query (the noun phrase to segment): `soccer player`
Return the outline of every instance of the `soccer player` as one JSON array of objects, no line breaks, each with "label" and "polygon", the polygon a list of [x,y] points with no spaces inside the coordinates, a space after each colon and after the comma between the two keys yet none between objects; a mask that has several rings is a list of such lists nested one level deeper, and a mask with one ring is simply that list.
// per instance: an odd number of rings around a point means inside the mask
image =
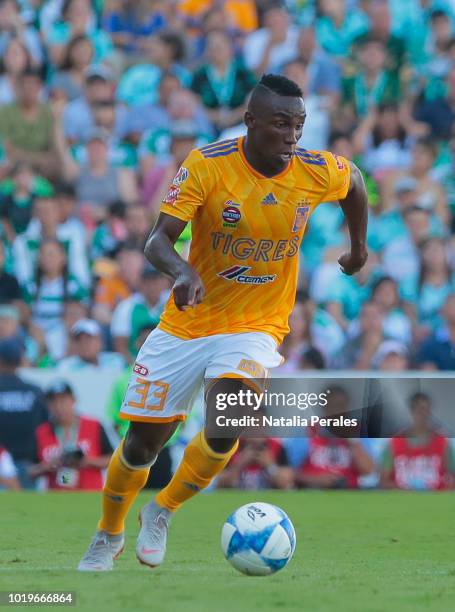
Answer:
[{"label": "soccer player", "polygon": [[[311,152],[298,147],[306,116],[301,89],[284,76],[265,75],[254,89],[244,119],[248,129],[246,137],[218,142],[192,151],[176,175],[163,202],[160,215],[144,249],[147,259],[157,268],[174,279],[173,290],[158,327],[149,336],[139,352],[120,414],[131,423],[127,434],[111,459],[103,492],[102,516],[92,541],[78,568],[83,571],[110,571],[124,544],[124,521],[128,511],[147,478],[161,448],[187,414],[205,378],[224,380],[265,378],[267,370],[282,363],[277,347],[289,330],[287,320],[294,303],[297,283],[299,247],[308,218],[320,202],[339,201],[348,223],[352,248],[338,260],[344,274],[358,273],[366,261],[367,196],[360,171],[347,160],[327,152]],[[135,549],[139,561],[154,568],[164,560],[169,523],[178,507],[206,487],[223,470],[238,447],[238,440],[208,436],[204,429],[191,440],[170,483],[140,511],[141,528]],[[173,247],[188,222],[192,221],[192,241],[188,262],[184,261]],[[207,398],[208,410],[214,395],[210,393]]]}]

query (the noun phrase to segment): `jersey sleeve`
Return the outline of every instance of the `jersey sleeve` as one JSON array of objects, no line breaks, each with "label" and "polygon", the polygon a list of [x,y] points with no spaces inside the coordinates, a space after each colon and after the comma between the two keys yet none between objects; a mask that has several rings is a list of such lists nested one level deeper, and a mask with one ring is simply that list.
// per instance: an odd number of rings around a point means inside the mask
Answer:
[{"label": "jersey sleeve", "polygon": [[194,217],[198,210],[203,204],[210,187],[211,178],[210,178],[207,161],[197,149],[191,152],[182,165],[171,183],[167,193],[162,202],[160,212],[176,217],[184,221],[191,221]]},{"label": "jersey sleeve", "polygon": [[329,202],[345,199],[349,190],[350,182],[350,166],[349,161],[345,158],[329,152],[323,154],[326,160],[328,173],[328,181],[326,193],[324,197],[324,201]]}]

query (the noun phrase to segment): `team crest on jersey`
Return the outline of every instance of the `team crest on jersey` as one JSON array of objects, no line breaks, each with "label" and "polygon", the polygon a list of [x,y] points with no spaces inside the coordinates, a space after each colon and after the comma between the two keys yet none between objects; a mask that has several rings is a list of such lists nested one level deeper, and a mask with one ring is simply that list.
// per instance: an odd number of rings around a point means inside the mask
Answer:
[{"label": "team crest on jersey", "polygon": [[163,200],[163,203],[174,205],[180,193],[180,187],[179,187],[172,184],[170,186],[167,194]]},{"label": "team crest on jersey", "polygon": [[136,362],[134,366],[133,371],[137,374],[142,375],[140,376],[145,376],[149,374],[149,372],[148,368],[147,368],[141,364]]},{"label": "team crest on jersey", "polygon": [[224,205],[223,212],[222,210],[223,227],[231,227],[235,228],[237,224],[241,218],[240,205],[232,200],[227,200]]},{"label": "team crest on jersey", "polygon": [[227,280],[234,280],[239,283],[244,284],[262,285],[267,283],[272,282],[276,279],[276,275],[264,275],[258,276],[250,275],[246,275],[245,272],[248,272],[251,268],[251,266],[245,266],[235,265],[217,274],[221,277]]},{"label": "team crest on jersey", "polygon": [[188,169],[182,166],[178,171],[174,178],[172,182],[172,185],[176,186],[180,186],[184,181],[186,181],[189,175]]},{"label": "team crest on jersey", "polygon": [[292,231],[295,232],[302,230],[305,226],[307,222],[310,210],[310,206],[299,206],[296,208]]}]

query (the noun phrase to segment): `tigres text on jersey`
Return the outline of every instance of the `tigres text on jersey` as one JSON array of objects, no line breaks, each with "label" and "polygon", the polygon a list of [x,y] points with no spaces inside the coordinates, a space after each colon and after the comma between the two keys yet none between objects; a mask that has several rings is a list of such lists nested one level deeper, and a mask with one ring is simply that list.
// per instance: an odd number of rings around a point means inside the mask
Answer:
[{"label": "tigres text on jersey", "polygon": [[346,198],[350,182],[350,168],[347,160],[328,152],[314,152],[297,147],[295,154],[285,170],[271,178],[260,175],[245,159],[242,137],[211,144],[191,152],[176,175],[162,204],[161,212],[192,223],[192,238],[189,261],[199,274],[204,284],[206,293],[203,303],[180,312],[175,305],[171,294],[159,325],[164,331],[184,339],[188,339],[222,333],[260,331],[271,334],[279,344],[288,332],[288,318],[294,303],[298,277],[298,259],[299,247],[308,219],[319,203]]}]

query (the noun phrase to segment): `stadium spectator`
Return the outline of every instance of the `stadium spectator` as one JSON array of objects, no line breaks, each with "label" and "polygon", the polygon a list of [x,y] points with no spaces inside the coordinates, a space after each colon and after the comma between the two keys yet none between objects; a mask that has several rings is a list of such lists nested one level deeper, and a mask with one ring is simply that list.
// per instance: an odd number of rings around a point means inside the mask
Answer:
[{"label": "stadium spectator", "polygon": [[[382,261],[384,269],[388,275],[392,277],[395,281],[400,282],[409,277],[414,277],[418,274],[419,268],[419,255],[418,246],[420,242],[431,235],[431,212],[426,208],[414,204],[403,211],[403,217],[406,227],[406,233],[402,236],[392,237],[385,246],[382,252]],[[399,260],[400,266],[395,265]]]},{"label": "stadium spectator", "polygon": [[121,371],[125,368],[126,364],[122,356],[119,353],[102,351],[102,331],[98,322],[92,319],[81,319],[75,323],[71,329],[71,333],[74,339],[73,347],[74,349],[74,354],[64,358],[57,363],[56,370],[60,373],[65,374],[69,372],[90,368],[94,368],[97,370],[111,370],[113,373]]},{"label": "stadium spectator", "polygon": [[400,101],[399,79],[397,74],[387,70],[387,57],[386,46],[382,40],[369,37],[357,44],[358,67],[355,74],[351,77],[343,79],[343,105],[347,117],[354,118],[367,116],[370,110],[382,104]]},{"label": "stadium spectator", "polygon": [[111,324],[111,332],[115,350],[122,355],[129,362],[134,358],[137,352],[136,347],[136,341],[141,329],[147,325],[156,325],[169,294],[169,280],[156,270],[148,266],[142,271],[140,290],[119,303],[114,312]]},{"label": "stadium spectator", "polygon": [[107,467],[113,448],[106,432],[102,425],[94,419],[78,415],[76,408],[76,398],[70,385],[64,381],[55,381],[46,392],[49,409],[49,421],[39,426],[36,431],[37,462],[29,468],[30,476],[34,478],[45,476],[45,488],[53,490],[101,490],[103,483],[102,470]]},{"label": "stadium spectator", "polygon": [[52,64],[56,66],[61,66],[65,55],[65,51],[72,38],[79,36],[86,35],[90,38],[94,51],[94,57],[96,62],[102,62],[108,59],[112,53],[113,48],[111,39],[107,33],[101,30],[97,29],[95,16],[93,10],[91,0],[65,0],[62,6],[61,11],[60,19],[53,23],[49,29],[45,34],[45,40],[46,44]]},{"label": "stadium spectator", "polygon": [[0,108],[0,134],[8,163],[13,164],[21,162],[30,164],[37,172],[49,177],[55,177],[56,173],[55,154],[53,142],[53,119],[51,110],[48,104],[41,101],[43,82],[39,71],[29,68],[23,72],[17,88],[17,100]]},{"label": "stadium spectator", "polygon": [[64,306],[67,299],[83,301],[88,299],[87,291],[69,271],[65,249],[57,239],[44,239],[41,244],[39,249],[37,270],[35,278],[24,286],[24,300],[30,305],[32,322],[46,333],[59,324],[63,316]]},{"label": "stadium spectator", "polygon": [[390,277],[385,276],[378,279],[374,284],[372,288],[371,301],[379,307],[382,317],[382,326],[384,337],[398,341],[408,346],[412,339],[412,326],[411,321],[406,314],[400,296],[397,283]]},{"label": "stadium spectator", "polygon": [[315,31],[313,27],[305,27],[300,30],[297,46],[298,55],[296,59],[302,62],[306,67],[308,75],[308,81],[306,91],[307,95],[312,95],[323,96],[328,99],[328,108],[335,109],[340,98],[341,88],[341,70],[339,65],[326,53],[321,48],[315,35]]},{"label": "stadium spectator", "polygon": [[[111,70],[103,65],[93,65],[86,70],[82,95],[66,104],[63,111],[62,119],[64,134],[70,143],[85,142],[96,125],[95,121],[94,110],[98,104],[114,101],[114,92],[115,86]],[[115,108],[115,133],[118,137],[122,137],[125,131],[127,118],[129,114],[128,110],[118,104]],[[60,115],[59,106],[63,101],[58,98],[55,105]]]},{"label": "stadium spectator", "polygon": [[35,66],[40,66],[44,59],[42,46],[39,34],[33,27],[23,22],[20,13],[19,1],[15,0],[4,0],[0,5],[0,57],[4,57],[5,52],[9,43],[13,38],[17,38],[23,42]]},{"label": "stadium spectator", "polygon": [[94,51],[91,40],[86,35],[79,35],[70,40],[65,50],[65,54],[59,70],[52,75],[48,86],[53,95],[63,96],[66,101],[71,101],[80,98],[84,92],[84,83],[87,71],[91,64],[94,58]]},{"label": "stadium spectator", "polygon": [[217,487],[222,488],[236,488],[252,490],[268,488],[289,489],[293,487],[293,471],[289,466],[285,448],[278,440],[271,438],[246,438],[241,442],[238,450],[231,460],[229,464],[217,479]]},{"label": "stadium spectator", "polygon": [[115,2],[105,2],[102,24],[105,31],[109,33],[113,43],[118,51],[131,57],[139,57],[146,44],[147,37],[156,33],[167,25],[165,12],[158,6],[154,7],[148,0],[119,0]]},{"label": "stadium spectator", "polygon": [[434,490],[453,489],[455,482],[455,460],[449,439],[437,430],[432,420],[432,407],[430,398],[426,393],[418,392],[410,398],[409,406],[412,423],[408,429],[390,440],[386,448],[382,459],[381,486],[387,488],[426,490]]},{"label": "stadium spectator", "polygon": [[125,237],[129,244],[143,251],[150,229],[150,221],[146,208],[140,205],[133,206],[129,206],[126,210],[125,221],[126,236]]},{"label": "stadium spectator", "polygon": [[[354,434],[352,428],[327,428],[318,426],[314,428],[305,445],[303,439],[300,452],[299,463],[295,473],[295,482],[297,487],[330,489],[331,488],[358,488],[360,477],[374,472],[374,464],[371,458],[360,441],[346,437]],[[349,418],[350,414],[350,396],[342,387],[332,387],[328,396],[327,404],[323,410],[324,416],[333,417],[344,415]]]},{"label": "stadium spectator", "polygon": [[413,142],[413,134],[411,126],[404,119],[395,101],[370,107],[368,112],[360,121],[353,135],[352,143],[355,154],[360,156],[362,166],[371,174],[380,179],[388,172],[402,169],[407,170],[411,163],[411,150]]},{"label": "stadium spectator", "polygon": [[197,146],[199,136],[196,123],[191,120],[180,120],[174,122],[169,132],[170,141],[169,148],[169,153],[166,157],[162,157],[155,162],[153,157],[146,155],[142,160],[144,169],[148,168],[144,173],[142,189],[142,197],[154,218],[158,216],[160,204],[166,195],[170,185],[187,156],[190,151]]},{"label": "stadium spectator", "polygon": [[120,200],[128,204],[137,201],[138,197],[136,180],[134,175],[130,169],[116,166],[110,163],[108,155],[108,136],[104,128],[96,128],[88,134],[86,142],[87,161],[80,165],[74,160],[68,148],[63,131],[63,126],[57,112],[55,118],[55,140],[58,153],[63,172],[64,179],[74,185],[78,204],[85,207],[96,220],[105,216],[106,206]]},{"label": "stadium spectator", "polygon": [[57,200],[51,195],[41,195],[34,199],[32,218],[25,231],[14,239],[13,251],[15,270],[16,275],[21,285],[34,280],[36,274],[38,254],[41,243],[45,240],[56,240],[62,244],[68,256],[69,271],[79,281],[81,285],[88,286],[89,282],[89,273],[84,238],[77,234],[73,233],[71,228],[60,222],[61,215]]},{"label": "stadium spectator", "polygon": [[299,362],[304,351],[310,347],[311,343],[310,327],[313,305],[307,295],[302,292],[297,294],[295,304],[290,316],[289,322],[290,332],[286,337],[280,347],[279,351],[285,360],[284,364],[280,367],[280,372],[292,373],[299,369]]},{"label": "stadium spectator", "polygon": [[172,159],[171,150],[172,138],[174,134],[180,130],[182,125],[191,126],[191,130],[195,133],[195,143],[198,147],[208,143],[212,140],[213,129],[210,125],[203,109],[195,94],[188,90],[176,90],[169,94],[165,108],[166,116],[165,123],[145,131],[139,145],[139,154],[141,161],[141,169],[145,178],[156,163],[168,163]]},{"label": "stadium spectator", "polygon": [[88,305],[77,300],[68,299],[64,304],[63,315],[59,322],[50,329],[46,334],[46,351],[39,361],[38,366],[43,368],[48,367],[54,367],[63,357],[75,354],[75,340],[70,331],[77,321],[88,317]]},{"label": "stadium spectator", "polygon": [[418,121],[428,125],[431,131],[432,136],[439,139],[448,139],[451,135],[455,117],[455,67],[452,65],[445,81],[446,85],[446,93],[439,96],[435,99],[423,99],[417,101],[414,111],[414,118]]},{"label": "stadium spectator", "polygon": [[47,180],[35,174],[30,164],[23,162],[18,162],[14,167],[7,178],[0,184],[0,217],[2,218],[3,228],[9,242],[12,243],[17,235],[25,232],[32,218],[33,204],[37,197],[53,196],[53,187]]},{"label": "stadium spectator", "polygon": [[[437,215],[444,223],[448,223],[449,215],[445,194],[440,184],[433,180],[430,172],[435,161],[437,153],[437,148],[435,144],[428,140],[422,139],[417,141],[413,149],[411,165],[407,174],[401,175],[412,177],[417,183],[415,189],[417,198],[416,203]],[[390,197],[388,191],[384,194],[385,200],[383,205],[387,208],[390,204]]]},{"label": "stadium spectator", "polygon": [[353,44],[358,38],[369,31],[369,21],[367,15],[359,9],[347,9],[347,4],[346,0],[322,0],[319,4],[320,14],[315,23],[316,34],[317,38],[324,50],[334,57],[340,60],[347,58],[351,52]]},{"label": "stadium spectator", "polygon": [[421,368],[432,370],[436,369],[441,370],[455,370],[455,293],[451,293],[447,298],[441,311],[445,323],[436,328],[435,332],[420,344],[417,353],[417,363]]},{"label": "stadium spectator", "polygon": [[403,280],[400,286],[400,292],[404,300],[413,305],[415,322],[418,327],[415,334],[415,338],[421,338],[427,335],[442,323],[440,312],[449,294],[455,290],[455,272],[449,261],[448,250],[446,241],[440,238],[434,237],[425,240],[419,244],[419,274]]},{"label": "stadium spectator", "polygon": [[282,65],[294,58],[298,36],[298,28],[290,22],[289,13],[277,2],[272,4],[264,13],[263,18],[264,27],[248,35],[245,41],[243,52],[246,65],[250,70],[255,71],[258,76],[266,72],[278,72]]},{"label": "stadium spectator", "polygon": [[409,370],[410,365],[409,352],[405,345],[395,340],[386,340],[380,344],[377,350],[372,357],[370,364],[370,369],[375,369],[385,371],[404,371]]},{"label": "stadium spectator", "polygon": [[340,350],[328,364],[335,369],[355,369],[362,370],[369,369],[373,356],[384,339],[383,326],[383,313],[377,303],[367,301],[363,305],[358,319],[351,324],[348,329],[345,343]]},{"label": "stadium spectator", "polygon": [[17,303],[22,301],[22,293],[18,282],[16,276],[6,271],[6,260],[5,247],[2,241],[0,239],[0,304],[13,304],[20,305]]},{"label": "stadium spectator", "polygon": [[405,38],[401,35],[393,32],[390,7],[387,0],[377,0],[374,2],[364,3],[364,7],[369,19],[369,29],[368,33],[361,37],[358,42],[362,42],[366,37],[370,37],[383,43],[386,47],[388,58],[388,67],[393,71],[399,71],[404,63],[407,50]]},{"label": "stadium spectator", "polygon": [[116,254],[114,268],[105,277],[100,279],[96,287],[93,310],[93,316],[101,325],[110,325],[112,314],[119,302],[128,297],[139,289],[141,275],[144,263],[142,250],[137,248],[135,245],[125,242],[119,248]]},{"label": "stadium spectator", "polygon": [[0,446],[0,491],[5,490],[19,490],[21,487],[17,475],[17,470],[10,453],[5,448]]},{"label": "stadium spectator", "polygon": [[185,46],[184,41],[180,33],[172,31],[163,31],[147,39],[145,52],[146,56],[143,63],[134,65],[125,71],[119,82],[117,96],[120,101],[131,106],[137,106],[155,103],[157,98],[156,94],[159,82],[163,74],[170,71],[177,75],[182,84],[186,86],[189,82],[189,72],[181,64],[185,55]]},{"label": "stadium spectator", "polygon": [[0,340],[13,338],[19,342],[23,348],[24,352],[23,365],[31,365],[35,364],[40,354],[44,349],[44,338],[42,334],[32,326],[21,326],[20,315],[20,311],[16,306],[4,304],[6,305],[0,305]]},{"label": "stadium spectator", "polygon": [[19,81],[25,70],[32,65],[32,59],[28,50],[19,37],[12,37],[7,44],[2,54],[2,58],[0,66],[0,104],[12,104],[16,99],[16,92]]},{"label": "stadium spectator", "polygon": [[203,104],[208,110],[208,115],[218,132],[241,122],[245,109],[245,102],[248,94],[257,82],[253,73],[245,67],[239,58],[235,58],[231,39],[227,33],[220,31],[214,31],[207,36],[206,45],[206,62],[194,73],[191,85],[192,90],[199,96]]},{"label": "stadium spectator", "polygon": [[23,357],[22,345],[16,339],[2,339],[0,343],[0,445],[6,448],[13,458],[18,472],[18,478],[23,488],[34,488],[34,484],[28,474],[28,468],[34,461],[36,453],[35,431],[39,425],[47,420],[47,410],[41,390],[36,386],[24,381],[17,373]]}]

